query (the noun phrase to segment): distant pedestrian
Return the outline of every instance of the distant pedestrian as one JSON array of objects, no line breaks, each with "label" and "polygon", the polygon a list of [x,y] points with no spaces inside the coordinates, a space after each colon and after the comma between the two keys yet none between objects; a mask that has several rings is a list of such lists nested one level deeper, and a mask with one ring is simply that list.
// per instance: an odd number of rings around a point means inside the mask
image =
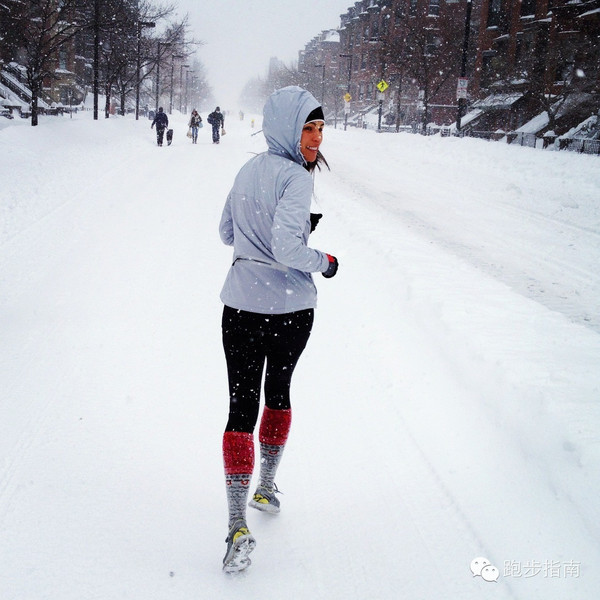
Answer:
[{"label": "distant pedestrian", "polygon": [[156,115],[151,125],[151,130],[156,124],[157,142],[158,146],[162,146],[163,142],[164,134],[169,122],[166,113],[163,112],[163,107],[159,107]]},{"label": "distant pedestrian", "polygon": [[195,144],[197,143],[198,133],[199,128],[202,127],[202,119],[196,109],[194,109],[191,114],[190,120],[187,126],[191,129],[191,134],[192,143]]},{"label": "distant pedestrian", "polygon": [[221,132],[224,134],[224,117],[220,110],[218,105],[215,110],[207,116],[208,123],[212,125],[212,135],[213,143],[218,144],[220,141]]}]

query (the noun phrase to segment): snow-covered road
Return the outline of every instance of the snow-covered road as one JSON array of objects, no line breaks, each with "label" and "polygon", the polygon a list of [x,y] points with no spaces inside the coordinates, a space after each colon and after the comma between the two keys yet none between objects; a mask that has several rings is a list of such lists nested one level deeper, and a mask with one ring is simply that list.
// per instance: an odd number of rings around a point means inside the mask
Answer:
[{"label": "snow-covered road", "polygon": [[[265,143],[248,122],[229,118],[223,143],[214,147],[205,128],[196,147],[187,142],[183,117],[174,116],[174,146],[157,148],[148,121],[116,118],[93,122],[88,113],[71,119],[46,119],[37,129],[15,124],[0,131],[0,409],[0,596],[3,600],[162,599],[265,597],[304,599],[454,599],[593,600],[600,584],[600,475],[600,207],[600,171],[597,157],[550,153],[478,141],[328,130],[323,148],[333,171],[317,174],[315,209],[325,214],[310,243],[340,258],[340,273],[331,280],[316,277],[320,298],[313,335],[296,372],[293,390],[294,425],[278,479],[282,505],[281,515],[249,514],[249,524],[258,541],[251,570],[237,578],[222,574],[226,513],[220,445],[227,409],[227,385],[220,341],[220,290],[231,252],[219,243],[217,226],[224,198],[240,165]],[[471,573],[471,561],[482,556],[490,561],[488,581]]]}]

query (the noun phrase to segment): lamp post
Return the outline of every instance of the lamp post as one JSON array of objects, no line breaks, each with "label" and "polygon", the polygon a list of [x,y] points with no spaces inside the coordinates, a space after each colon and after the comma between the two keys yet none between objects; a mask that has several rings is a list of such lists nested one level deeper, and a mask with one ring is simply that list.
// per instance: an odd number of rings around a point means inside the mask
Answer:
[{"label": "lamp post", "polygon": [[98,106],[99,84],[99,57],[100,35],[100,5],[99,0],[94,0],[94,18],[93,22],[94,42],[93,76],[93,119],[98,121]]},{"label": "lamp post", "polygon": [[170,90],[170,103],[169,114],[172,114],[173,106],[173,93],[174,83],[173,79],[174,73],[174,65],[175,59],[180,59],[185,58],[181,55],[176,55],[175,53],[172,57],[171,69]]},{"label": "lamp post", "polygon": [[[467,0],[467,4],[465,18],[465,27],[462,52],[461,69],[459,81],[464,80],[466,73],[467,58],[468,50],[470,27],[472,4],[472,0]],[[458,99],[458,106],[456,124],[457,136],[460,132],[461,126],[461,120],[463,109],[466,105],[467,101],[466,96],[466,89],[462,90],[461,95]]]},{"label": "lamp post", "polygon": [[189,74],[196,72],[193,70],[190,70],[186,71],[186,83],[185,104],[185,114],[187,114],[188,104],[189,85],[188,78]]},{"label": "lamp post", "polygon": [[314,68],[322,68],[322,72],[321,91],[321,104],[323,107],[324,101],[324,97],[325,77],[325,64],[319,65],[318,63],[317,65],[313,65]]},{"label": "lamp post", "polygon": [[160,86],[160,63],[161,55],[160,48],[161,50],[161,45],[167,47],[172,45],[171,42],[164,42],[158,41],[157,65],[156,88],[156,104],[155,109],[158,113],[159,102]]},{"label": "lamp post", "polygon": [[147,27],[151,28],[155,27],[155,22],[150,22],[138,21],[137,26],[137,52],[136,75],[136,98],[135,117],[137,121],[139,118],[140,86],[140,77],[141,61],[140,57],[141,47],[141,31],[142,27]]},{"label": "lamp post", "polygon": [[191,106],[193,106],[197,104],[197,98],[198,94],[197,91],[196,82],[200,79],[194,75],[191,79],[190,105]]},{"label": "lamp post", "polygon": [[[353,58],[351,54],[341,54],[338,56],[350,59],[349,60],[348,75],[347,92],[347,96],[350,97],[351,78],[352,68],[352,58]],[[345,115],[344,122],[344,132],[347,128],[347,123],[350,106],[350,99],[347,99],[344,111]]]},{"label": "lamp post", "polygon": [[179,82],[180,88],[180,106],[179,108],[181,114],[183,110],[183,69],[185,68],[189,68],[190,64],[182,64],[180,67],[180,78]]}]

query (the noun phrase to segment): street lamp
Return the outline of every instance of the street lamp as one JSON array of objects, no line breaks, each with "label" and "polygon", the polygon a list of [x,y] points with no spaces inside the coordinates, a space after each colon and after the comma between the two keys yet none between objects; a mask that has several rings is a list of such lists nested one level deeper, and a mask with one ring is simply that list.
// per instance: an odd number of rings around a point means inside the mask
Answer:
[{"label": "street lamp", "polygon": [[167,47],[172,45],[171,42],[164,42],[158,41],[157,65],[156,88],[156,112],[158,112],[159,103],[160,83],[160,63],[161,55],[160,48],[161,50],[161,45]]},{"label": "street lamp", "polygon": [[[470,25],[472,5],[472,0],[467,0],[467,3],[465,19],[465,27],[463,43],[460,78],[459,81],[463,81],[466,75],[466,71],[468,48],[469,41]],[[458,106],[456,124],[456,129],[458,135],[460,132],[463,109],[467,102],[466,95],[466,89],[461,89],[461,95],[458,99]]]},{"label": "street lamp", "polygon": [[180,68],[180,77],[179,81],[180,93],[180,106],[179,108],[181,114],[183,110],[183,69],[186,68],[186,69],[190,67],[190,65],[188,64],[182,64]]},{"label": "street lamp", "polygon": [[[344,58],[348,58],[349,60],[348,74],[347,95],[350,96],[351,79],[352,67],[352,58],[353,58],[351,54],[340,54],[339,56]],[[347,122],[350,109],[350,99],[346,100],[344,125],[344,132],[347,128]]]},{"label": "street lamp", "polygon": [[189,84],[188,80],[188,76],[191,72],[192,74],[196,71],[192,70],[188,70],[187,72],[186,70],[186,83],[185,104],[185,112],[187,115],[188,104]]},{"label": "street lamp", "polygon": [[170,90],[170,103],[169,114],[172,114],[173,106],[173,90],[174,84],[173,80],[174,72],[174,65],[175,59],[184,59],[183,55],[178,55],[174,54],[172,57],[171,71]]},{"label": "street lamp", "polygon": [[196,83],[200,78],[194,75],[191,79],[191,85],[190,102],[190,106],[194,106],[197,102],[198,90]]},{"label": "street lamp", "polygon": [[315,68],[322,68],[322,82],[321,89],[321,104],[323,107],[324,101],[324,97],[325,77],[325,64],[321,65],[317,64],[312,66]]},{"label": "street lamp", "polygon": [[147,27],[152,28],[156,26],[155,22],[150,22],[138,21],[137,26],[137,55],[136,96],[136,100],[135,117],[137,121],[139,117],[140,85],[140,75],[141,61],[140,57],[141,47],[141,31],[142,27]]}]

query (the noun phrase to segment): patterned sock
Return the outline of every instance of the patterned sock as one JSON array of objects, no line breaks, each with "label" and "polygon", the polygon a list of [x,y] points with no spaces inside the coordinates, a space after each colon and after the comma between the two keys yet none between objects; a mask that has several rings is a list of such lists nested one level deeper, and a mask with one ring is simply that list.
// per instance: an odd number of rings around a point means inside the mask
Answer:
[{"label": "patterned sock", "polygon": [[229,528],[237,518],[246,521],[246,505],[254,464],[254,439],[252,433],[226,431],[223,437],[223,454],[227,497],[229,513]]},{"label": "patterned sock", "polygon": [[260,485],[272,490],[274,486],[274,480],[285,446],[288,436],[291,424],[291,409],[285,410],[276,410],[265,407],[263,411],[259,432],[260,452],[261,456],[260,471]]}]

